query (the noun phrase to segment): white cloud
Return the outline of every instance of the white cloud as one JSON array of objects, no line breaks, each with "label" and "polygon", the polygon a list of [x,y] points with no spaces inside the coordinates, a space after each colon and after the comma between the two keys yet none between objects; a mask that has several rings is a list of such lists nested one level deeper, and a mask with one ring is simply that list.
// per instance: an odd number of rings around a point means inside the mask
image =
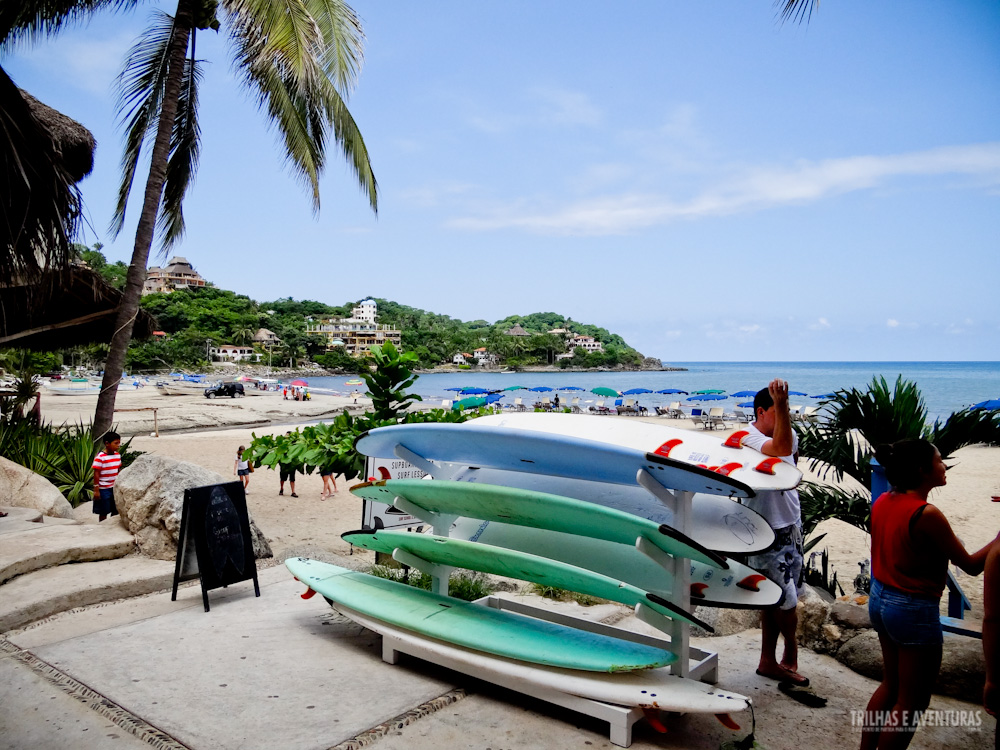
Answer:
[{"label": "white cloud", "polygon": [[483,214],[456,218],[446,223],[448,227],[473,231],[487,231],[509,228],[521,229],[532,233],[585,236],[621,234],[682,219],[695,219],[819,201],[840,194],[877,188],[909,177],[955,175],[975,177],[986,186],[1000,185],[1000,143],[984,143],[887,156],[861,156],[815,162],[801,161],[788,166],[742,168],[686,199],[661,194],[627,193],[591,198],[560,206],[556,203],[541,210],[525,210],[521,201],[497,206]]},{"label": "white cloud", "polygon": [[824,317],[821,317],[817,319],[818,320],[807,327],[811,330],[823,330],[831,328],[831,325],[828,320]]},{"label": "white cloud", "polygon": [[900,324],[898,320],[891,318],[889,318],[886,323],[887,327],[892,328],[899,327]]},{"label": "white cloud", "polygon": [[588,95],[580,92],[563,89],[537,87],[529,91],[517,114],[478,111],[468,116],[466,121],[473,127],[489,134],[500,134],[516,129],[546,127],[563,128],[567,126],[592,128],[600,125],[603,120],[603,111],[593,103]]}]

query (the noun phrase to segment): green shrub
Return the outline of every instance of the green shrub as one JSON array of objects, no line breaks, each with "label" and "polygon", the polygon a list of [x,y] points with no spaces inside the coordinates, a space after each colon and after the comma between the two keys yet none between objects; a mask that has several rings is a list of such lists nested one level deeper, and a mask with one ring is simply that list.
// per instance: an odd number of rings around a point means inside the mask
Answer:
[{"label": "green shrub", "polygon": [[[461,570],[451,575],[449,582],[449,596],[467,601],[474,601],[494,592],[496,587],[491,583],[485,574],[473,571]],[[383,565],[375,565],[367,572],[378,577],[405,583],[424,590],[431,590],[432,584],[432,577],[428,574],[403,568],[395,568]]]}]

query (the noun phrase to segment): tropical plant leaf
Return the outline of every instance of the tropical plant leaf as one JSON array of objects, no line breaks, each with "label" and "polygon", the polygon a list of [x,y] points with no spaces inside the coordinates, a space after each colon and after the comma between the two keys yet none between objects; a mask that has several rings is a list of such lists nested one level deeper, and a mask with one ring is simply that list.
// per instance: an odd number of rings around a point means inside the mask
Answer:
[{"label": "tropical plant leaf", "polygon": [[798,488],[801,506],[803,531],[804,537],[808,537],[819,523],[830,518],[834,518],[862,529],[867,532],[870,527],[870,493],[857,490],[845,490],[835,487],[805,481]]},{"label": "tropical plant leaf", "polygon": [[[164,184],[161,210],[158,220],[158,226],[161,232],[164,250],[170,247],[183,236],[185,228],[182,206],[183,201],[197,168],[200,154],[200,129],[197,116],[198,98],[198,87],[202,74],[200,62],[195,59],[187,59],[185,64],[180,96],[172,133],[170,151]],[[195,33],[192,31],[192,46]]]}]

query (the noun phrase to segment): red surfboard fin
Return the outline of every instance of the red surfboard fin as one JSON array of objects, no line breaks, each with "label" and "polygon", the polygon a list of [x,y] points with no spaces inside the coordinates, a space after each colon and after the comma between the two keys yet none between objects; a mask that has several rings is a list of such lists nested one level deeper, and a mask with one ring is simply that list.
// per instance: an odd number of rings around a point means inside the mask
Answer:
[{"label": "red surfboard fin", "polygon": [[667,733],[667,729],[660,719],[660,713],[659,709],[643,707],[642,710],[647,721],[653,729],[659,733]]}]

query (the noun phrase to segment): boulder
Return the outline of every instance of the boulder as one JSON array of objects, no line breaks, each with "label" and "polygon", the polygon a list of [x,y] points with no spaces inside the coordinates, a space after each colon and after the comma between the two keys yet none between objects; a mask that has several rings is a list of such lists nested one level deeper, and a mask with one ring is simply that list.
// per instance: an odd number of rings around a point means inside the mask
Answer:
[{"label": "boulder", "polygon": [[[136,539],[140,554],[156,559],[174,560],[176,556],[185,489],[195,487],[224,483],[229,481],[220,475],[195,464],[150,454],[140,455],[128,468],[122,470],[115,485],[116,503],[123,522]],[[269,544],[251,517],[250,526],[255,559],[273,556]]]},{"label": "boulder", "polygon": [[842,645],[835,655],[836,659],[856,672],[872,679],[881,681],[883,664],[881,649],[878,637],[874,630],[863,630]]},{"label": "boulder", "polygon": [[18,464],[0,456],[0,505],[34,509],[46,516],[73,519],[73,507],[55,486],[45,478]]},{"label": "boulder", "polygon": [[693,611],[696,616],[714,628],[714,632],[708,632],[695,626],[690,630],[693,637],[718,637],[731,635],[760,626],[760,611],[753,609],[734,609],[699,606]]},{"label": "boulder", "polygon": [[870,628],[871,624],[866,597],[863,604],[856,603],[854,599],[840,600],[833,603],[830,612],[830,619],[838,625],[855,630],[859,629]]},{"label": "boulder", "polygon": [[798,604],[798,622],[797,637],[800,643],[812,648],[815,643],[825,641],[823,627],[826,622],[831,605],[809,585],[803,585]]}]

